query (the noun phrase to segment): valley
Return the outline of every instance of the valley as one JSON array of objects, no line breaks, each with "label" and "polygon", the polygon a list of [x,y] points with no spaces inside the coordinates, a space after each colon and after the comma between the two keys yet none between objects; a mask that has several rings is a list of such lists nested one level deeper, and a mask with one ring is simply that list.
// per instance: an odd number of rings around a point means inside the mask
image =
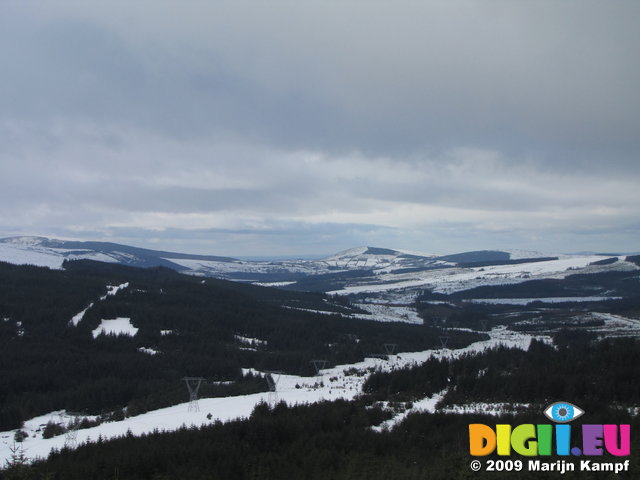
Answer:
[{"label": "valley", "polygon": [[[438,257],[371,247],[356,248],[321,260],[254,262],[215,258],[176,258],[180,254],[148,253],[142,261],[128,247],[72,248],[57,241],[23,238],[0,242],[0,289],[1,395],[0,459],[9,466],[18,448],[24,460],[46,466],[49,452],[85,451],[96,443],[161,436],[163,432],[207,432],[244,422],[252,423],[261,409],[327,408],[327,401],[338,409],[345,402],[376,412],[370,431],[384,436],[423,415],[482,416],[529,415],[544,404],[544,389],[528,397],[499,391],[482,390],[484,379],[512,375],[510,363],[554,356],[589,347],[593,351],[610,342],[626,342],[625,355],[640,353],[640,270],[637,257],[624,255],[548,255],[531,252],[473,252]],[[640,406],[640,399],[630,390],[615,405],[633,416]],[[184,377],[202,378],[197,402],[189,401]],[[114,249],[129,253],[117,258]]]}]

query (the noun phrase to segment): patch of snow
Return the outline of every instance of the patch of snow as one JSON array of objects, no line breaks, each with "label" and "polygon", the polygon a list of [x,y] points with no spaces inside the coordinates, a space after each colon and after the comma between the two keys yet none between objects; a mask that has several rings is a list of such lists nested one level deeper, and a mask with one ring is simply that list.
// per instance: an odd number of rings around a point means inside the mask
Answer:
[{"label": "patch of snow", "polygon": [[327,311],[318,310],[305,308],[282,305],[281,308],[283,308],[293,310],[301,311],[320,314],[325,315],[333,315],[337,314],[337,312]]},{"label": "patch of snow", "polygon": [[129,282],[127,282],[120,285],[114,286],[107,286],[107,292],[105,296],[101,297],[100,301],[101,300],[105,300],[108,296],[112,296],[116,295],[119,291],[128,287],[129,286]]},{"label": "patch of snow", "polygon": [[403,421],[409,414],[414,413],[421,412],[434,413],[436,410],[436,405],[440,402],[447,392],[447,388],[431,396],[418,401],[412,402],[412,407],[396,415],[392,418],[383,422],[380,425],[372,427],[372,430],[379,432],[391,429]]},{"label": "patch of snow", "polygon": [[92,331],[93,337],[96,338],[101,334],[110,335],[120,335],[135,336],[139,329],[133,326],[130,318],[118,317],[119,318],[109,320],[103,319],[98,327]]},{"label": "patch of snow", "polygon": [[295,281],[284,281],[280,282],[253,282],[252,284],[257,286],[272,287],[281,287],[291,285],[292,285],[298,282]]},{"label": "patch of snow", "polygon": [[382,322],[402,322],[414,324],[422,324],[423,321],[414,308],[408,306],[398,305],[394,305],[383,303],[358,303],[354,305],[368,312],[368,315],[358,314],[352,314],[351,317]]},{"label": "patch of snow", "polygon": [[525,410],[530,408],[531,404],[521,403],[489,403],[477,402],[475,403],[457,405],[453,405],[439,408],[437,412],[457,414],[487,414],[497,416],[516,413],[520,410]]},{"label": "patch of snow", "polygon": [[77,314],[73,316],[70,322],[73,326],[77,326],[84,317],[85,313],[95,304],[91,303],[90,302],[89,306],[82,311]]},{"label": "patch of snow", "polygon": [[246,345],[255,346],[253,345],[262,346],[266,346],[268,342],[265,340],[258,339],[256,338],[246,337],[241,335],[235,334],[234,337],[237,340],[241,343]]},{"label": "patch of snow", "polygon": [[604,326],[591,328],[590,330],[600,335],[601,338],[614,337],[640,336],[640,320],[624,317],[620,315],[605,313],[592,312],[587,315],[587,318],[604,321]]},{"label": "patch of snow", "polygon": [[139,347],[138,350],[139,352],[151,355],[155,355],[159,353],[161,353],[160,352],[151,348],[143,347]]},{"label": "patch of snow", "polygon": [[463,300],[466,302],[481,304],[490,304],[527,305],[534,302],[550,303],[581,302],[598,302],[610,300],[618,300],[623,297],[586,296],[588,297],[552,297],[530,298],[505,298],[473,299]]}]

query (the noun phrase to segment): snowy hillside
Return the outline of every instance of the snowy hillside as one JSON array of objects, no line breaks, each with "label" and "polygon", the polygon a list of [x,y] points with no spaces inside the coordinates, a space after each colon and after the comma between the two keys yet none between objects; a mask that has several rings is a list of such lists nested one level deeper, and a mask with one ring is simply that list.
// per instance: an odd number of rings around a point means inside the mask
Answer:
[{"label": "snowy hillside", "polygon": [[513,284],[536,279],[561,278],[578,273],[596,273],[606,271],[630,271],[637,270],[639,266],[621,259],[612,264],[596,266],[591,264],[603,260],[603,256],[587,255],[567,255],[555,260],[541,261],[496,266],[437,269],[406,273],[391,273],[369,278],[356,282],[340,290],[333,291],[328,293],[344,295],[351,294],[384,292],[420,288],[427,288],[436,292],[448,294],[458,291],[471,289],[479,286]]},{"label": "snowy hillside", "polygon": [[0,261],[21,265],[31,265],[42,266],[57,269],[62,268],[62,264],[65,259],[87,259],[105,262],[110,262],[117,263],[118,259],[108,255],[89,250],[68,250],[48,247],[44,247],[33,237],[20,237],[16,238],[0,240]]},{"label": "snowy hillside", "polygon": [[[27,458],[31,460],[46,457],[52,449],[73,448],[82,443],[122,436],[130,432],[134,435],[148,434],[156,430],[169,431],[192,425],[197,426],[210,424],[216,421],[227,421],[239,418],[247,418],[258,403],[265,402],[285,401],[289,405],[310,403],[341,398],[352,399],[362,393],[362,387],[368,375],[376,369],[388,371],[403,366],[421,364],[431,358],[457,358],[464,354],[480,352],[499,344],[526,349],[531,341],[530,335],[511,332],[503,328],[491,331],[491,339],[474,343],[466,348],[457,350],[439,349],[391,355],[388,359],[368,358],[361,362],[321,370],[318,376],[306,377],[291,375],[276,375],[276,392],[217,398],[205,398],[198,401],[198,411],[190,411],[188,402],[142,414],[114,422],[107,422],[95,427],[75,431],[47,439],[43,438],[44,427],[49,422],[58,422],[66,425],[74,419],[61,410],[26,421],[23,429],[28,435],[21,445]],[[15,431],[0,432],[0,461],[5,461],[10,457]],[[251,373],[260,373],[252,369]]]},{"label": "snowy hillside", "polygon": [[[530,279],[561,278],[572,273],[589,273],[612,270],[623,271],[637,269],[636,265],[621,258],[595,255],[548,255],[538,252],[518,250],[486,250],[439,256],[410,251],[366,246],[349,249],[319,260],[245,261],[225,257],[184,254],[151,250],[103,242],[83,242],[56,240],[39,237],[13,237],[0,240],[0,261],[18,264],[30,264],[60,269],[65,260],[86,259],[142,267],[162,266],[193,275],[218,278],[297,290],[326,291],[337,294],[380,293],[427,288],[440,293],[449,293],[479,286],[519,283]],[[610,265],[592,266],[592,264],[609,258]]]},{"label": "snowy hillside", "polygon": [[[248,418],[255,407],[261,402],[272,403],[283,401],[290,405],[315,403],[327,400],[345,399],[350,400],[363,393],[363,386],[371,373],[379,371],[393,371],[405,367],[420,365],[431,359],[453,359],[481,353],[498,345],[526,350],[534,338],[550,344],[551,339],[546,332],[535,334],[515,332],[501,325],[489,331],[489,339],[476,342],[467,347],[458,349],[440,348],[390,355],[384,358],[367,358],[363,361],[319,370],[317,376],[306,377],[272,373],[276,391],[237,396],[199,399],[196,406],[187,402],[137,415],[117,421],[106,422],[94,427],[75,430],[49,438],[43,438],[43,431],[48,422],[69,425],[75,418],[64,411],[57,411],[27,420],[22,429],[27,435],[20,445],[28,461],[46,457],[52,449],[73,448],[84,443],[110,439],[129,434],[138,435],[149,434],[156,430],[171,431],[184,427],[209,425],[217,421],[225,422],[240,418]],[[446,390],[416,401],[410,409],[395,416],[373,430],[379,431],[395,426],[410,413],[419,411],[455,413],[486,412],[497,415],[515,407],[512,403],[488,404],[474,404],[450,407],[438,405]],[[597,331],[618,336],[637,336],[640,332],[640,323],[611,314],[592,314],[602,317],[604,325]],[[0,432],[0,462],[10,458],[16,430]],[[265,375],[267,373],[248,368],[245,373]]]},{"label": "snowy hillside", "polygon": [[343,251],[329,257],[328,256],[320,261],[336,267],[349,268],[376,268],[386,267],[391,265],[398,266],[413,260],[432,260],[437,256],[417,253],[409,253],[404,251],[364,246]]},{"label": "snowy hillside", "polygon": [[52,268],[60,269],[65,260],[90,260],[141,267],[147,267],[162,266],[176,270],[185,270],[177,263],[172,260],[183,258],[227,263],[237,261],[230,258],[222,257],[180,254],[180,253],[158,251],[106,242],[86,242],[51,239],[43,237],[23,236],[0,239],[0,261],[18,264],[27,264]]}]

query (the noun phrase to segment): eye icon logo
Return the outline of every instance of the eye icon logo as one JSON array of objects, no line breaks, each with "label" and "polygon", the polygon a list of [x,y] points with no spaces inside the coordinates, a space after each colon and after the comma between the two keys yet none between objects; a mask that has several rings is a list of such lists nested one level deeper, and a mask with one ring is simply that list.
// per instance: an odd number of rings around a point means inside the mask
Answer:
[{"label": "eye icon logo", "polygon": [[582,409],[568,402],[556,402],[547,407],[544,411],[545,416],[556,423],[566,423],[571,422],[585,413]]}]

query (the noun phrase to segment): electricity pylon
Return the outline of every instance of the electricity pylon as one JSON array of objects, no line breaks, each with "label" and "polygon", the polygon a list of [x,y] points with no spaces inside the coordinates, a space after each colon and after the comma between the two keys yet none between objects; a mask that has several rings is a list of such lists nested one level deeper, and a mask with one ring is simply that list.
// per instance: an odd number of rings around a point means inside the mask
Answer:
[{"label": "electricity pylon", "polygon": [[277,371],[266,371],[266,378],[268,385],[269,389],[268,398],[268,402],[271,406],[275,406],[278,402],[278,397],[277,386],[283,372]]},{"label": "electricity pylon", "polygon": [[202,382],[206,379],[202,377],[182,377],[186,385],[189,392],[189,401],[188,412],[199,412],[198,397],[198,393]]}]

